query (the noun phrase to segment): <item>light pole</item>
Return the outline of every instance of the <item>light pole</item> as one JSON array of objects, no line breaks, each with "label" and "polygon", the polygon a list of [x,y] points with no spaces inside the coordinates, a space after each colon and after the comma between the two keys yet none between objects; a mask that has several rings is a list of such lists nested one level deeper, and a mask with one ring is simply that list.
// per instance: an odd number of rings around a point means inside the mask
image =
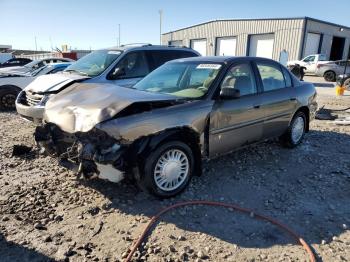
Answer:
[{"label": "light pole", "polygon": [[159,24],[160,39],[160,46],[162,43],[162,25],[163,11],[164,10],[160,9],[159,12],[160,19]]},{"label": "light pole", "polygon": [[121,43],[121,38],[120,40],[121,34],[121,28],[119,23],[118,26],[118,47],[120,47]]},{"label": "light pole", "polygon": [[37,52],[37,37],[35,35],[35,49]]}]

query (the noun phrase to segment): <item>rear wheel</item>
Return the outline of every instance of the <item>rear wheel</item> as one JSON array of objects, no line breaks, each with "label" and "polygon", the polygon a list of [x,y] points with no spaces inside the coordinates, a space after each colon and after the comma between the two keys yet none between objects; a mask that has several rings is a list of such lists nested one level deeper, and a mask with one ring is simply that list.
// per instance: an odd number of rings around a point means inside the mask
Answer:
[{"label": "rear wheel", "polygon": [[192,150],[185,144],[179,141],[171,141],[160,146],[147,157],[144,167],[144,172],[138,182],[141,188],[159,197],[165,198],[174,196],[186,188],[194,171],[194,158]]},{"label": "rear wheel", "polygon": [[324,73],[324,79],[329,82],[333,82],[336,81],[336,73],[332,71],[328,71]]},{"label": "rear wheel", "polygon": [[15,102],[17,97],[19,93],[19,90],[14,87],[10,86],[11,87],[4,87],[0,88],[0,109],[3,110],[14,110],[15,108]]},{"label": "rear wheel", "polygon": [[295,114],[286,132],[280,137],[281,143],[287,147],[292,148],[293,148],[300,144],[302,141],[305,134],[306,128],[306,117],[304,113],[300,111]]},{"label": "rear wheel", "polygon": [[347,89],[346,90],[350,91],[350,78],[349,78],[345,80],[343,85],[345,85],[343,86]]}]

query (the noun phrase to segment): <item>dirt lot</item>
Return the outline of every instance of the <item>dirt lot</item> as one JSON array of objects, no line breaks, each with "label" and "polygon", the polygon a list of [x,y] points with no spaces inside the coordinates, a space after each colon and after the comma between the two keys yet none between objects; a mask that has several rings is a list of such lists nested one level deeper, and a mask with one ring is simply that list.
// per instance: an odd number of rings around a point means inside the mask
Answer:
[{"label": "dirt lot", "polygon": [[[74,174],[58,166],[55,160],[32,153],[23,158],[11,157],[13,144],[33,145],[33,126],[19,118],[15,113],[0,113],[0,261],[45,261],[58,260],[81,261],[121,261],[132,242],[140,233],[152,215],[165,206],[184,200],[200,199],[235,203],[272,217],[288,225],[310,243],[321,261],[350,261],[350,126],[338,126],[328,121],[315,120],[302,145],[292,150],[283,148],[275,141],[270,141],[238,151],[219,159],[204,164],[203,176],[193,178],[190,188],[176,198],[162,201],[141,192],[131,183],[114,184],[100,180],[77,180]],[[276,227],[239,213],[218,208],[199,206],[179,209],[164,216],[135,260],[145,261],[307,261],[307,256],[301,247]],[[334,97],[334,90],[323,86],[319,88],[318,104],[332,110],[344,109],[350,106],[350,96]],[[350,110],[332,112],[340,116],[350,115]]]}]

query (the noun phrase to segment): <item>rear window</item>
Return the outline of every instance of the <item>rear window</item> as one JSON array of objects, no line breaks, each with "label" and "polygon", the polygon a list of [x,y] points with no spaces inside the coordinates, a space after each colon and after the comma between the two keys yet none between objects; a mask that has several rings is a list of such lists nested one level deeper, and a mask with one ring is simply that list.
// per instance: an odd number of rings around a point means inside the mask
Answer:
[{"label": "rear window", "polygon": [[157,68],[167,62],[173,60],[183,58],[198,56],[198,55],[193,52],[189,51],[179,50],[156,50],[152,51],[147,51],[148,57],[149,55],[150,62],[152,69],[153,70]]},{"label": "rear window", "polygon": [[319,61],[327,61],[327,59],[325,55],[320,55],[319,57]]}]

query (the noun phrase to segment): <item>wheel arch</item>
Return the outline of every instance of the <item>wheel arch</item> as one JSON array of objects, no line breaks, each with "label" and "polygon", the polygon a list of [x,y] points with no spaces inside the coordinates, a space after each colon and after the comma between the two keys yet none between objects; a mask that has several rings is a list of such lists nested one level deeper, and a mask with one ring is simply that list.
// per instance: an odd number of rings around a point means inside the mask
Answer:
[{"label": "wheel arch", "polygon": [[188,145],[192,150],[195,162],[195,174],[200,175],[202,170],[201,165],[201,153],[200,134],[190,127],[185,126],[183,127],[178,127],[164,130],[156,134],[139,139],[139,141],[135,141],[137,146],[135,148],[139,168],[143,168],[147,156],[158,147],[170,141],[179,141],[184,143]]},{"label": "wheel arch", "polygon": [[293,119],[295,115],[299,112],[303,112],[306,118],[306,123],[305,132],[309,132],[310,116],[310,111],[308,107],[306,106],[301,106],[294,114],[292,118]]},{"label": "wheel arch", "polygon": [[1,85],[0,88],[0,90],[9,88],[14,89],[19,92],[23,91],[22,90],[21,88],[15,85]]}]

